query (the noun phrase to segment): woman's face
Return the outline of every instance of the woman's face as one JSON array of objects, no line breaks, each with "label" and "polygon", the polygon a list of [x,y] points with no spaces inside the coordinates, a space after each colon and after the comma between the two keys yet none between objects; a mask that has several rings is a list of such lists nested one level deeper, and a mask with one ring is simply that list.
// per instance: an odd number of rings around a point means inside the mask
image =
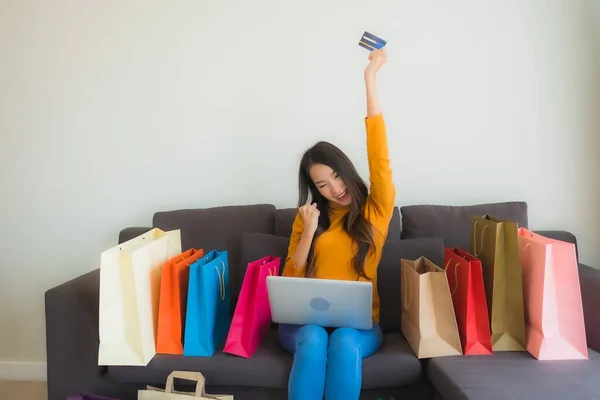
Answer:
[{"label": "woman's face", "polygon": [[309,170],[309,174],[313,182],[322,196],[329,201],[340,205],[347,206],[352,203],[352,198],[348,191],[346,186],[341,177],[329,166],[322,164],[313,164]]}]

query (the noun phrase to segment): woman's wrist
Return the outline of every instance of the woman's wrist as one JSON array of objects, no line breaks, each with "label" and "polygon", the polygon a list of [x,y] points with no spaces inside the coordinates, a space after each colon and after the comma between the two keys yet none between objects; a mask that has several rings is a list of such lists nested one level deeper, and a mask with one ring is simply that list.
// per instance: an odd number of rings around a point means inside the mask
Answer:
[{"label": "woman's wrist", "polygon": [[305,267],[310,249],[314,235],[315,234],[305,230],[302,233],[300,240],[296,248],[294,256],[294,264],[297,269],[301,269]]},{"label": "woman's wrist", "polygon": [[381,113],[378,98],[377,87],[375,79],[375,73],[369,72],[365,72],[366,93],[367,99],[367,117],[372,117]]},{"label": "woman's wrist", "polygon": [[369,84],[375,83],[376,79],[376,73],[368,70],[365,70],[364,74],[364,78],[366,83]]},{"label": "woman's wrist", "polygon": [[310,232],[305,230],[306,231],[303,231],[301,239],[302,240],[310,242],[312,242],[314,236],[314,232]]}]

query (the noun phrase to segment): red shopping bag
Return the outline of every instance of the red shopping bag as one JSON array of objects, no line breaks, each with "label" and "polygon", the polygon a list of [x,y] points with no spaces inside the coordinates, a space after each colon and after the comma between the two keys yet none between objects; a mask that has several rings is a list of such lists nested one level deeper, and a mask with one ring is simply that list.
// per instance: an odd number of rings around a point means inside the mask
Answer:
[{"label": "red shopping bag", "polygon": [[445,248],[445,268],[458,325],[460,338],[464,355],[492,355],[491,333],[481,261],[466,251],[456,248]]},{"label": "red shopping bag", "polygon": [[266,282],[266,278],[271,275],[279,275],[280,257],[268,256],[249,263],[244,279],[226,342],[224,352],[247,358],[251,357],[257,349],[270,328],[271,320],[271,314]]}]

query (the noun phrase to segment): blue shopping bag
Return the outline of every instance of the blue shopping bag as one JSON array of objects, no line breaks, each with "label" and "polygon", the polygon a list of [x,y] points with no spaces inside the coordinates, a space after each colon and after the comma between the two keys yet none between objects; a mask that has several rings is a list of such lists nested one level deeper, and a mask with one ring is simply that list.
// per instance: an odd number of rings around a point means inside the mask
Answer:
[{"label": "blue shopping bag", "polygon": [[197,261],[190,265],[187,309],[184,336],[184,356],[212,356],[217,348],[223,346],[231,324],[229,287],[228,254],[226,250],[220,251],[212,250]]}]

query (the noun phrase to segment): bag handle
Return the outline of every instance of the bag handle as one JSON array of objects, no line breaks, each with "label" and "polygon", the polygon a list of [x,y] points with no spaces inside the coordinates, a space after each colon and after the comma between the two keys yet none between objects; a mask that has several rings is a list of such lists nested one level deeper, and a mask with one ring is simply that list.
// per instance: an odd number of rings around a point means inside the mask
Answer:
[{"label": "bag handle", "polygon": [[[263,266],[276,260],[276,258],[271,256],[269,256],[268,259],[263,260],[261,264],[259,265]],[[276,268],[274,266],[273,271],[271,268],[267,268],[267,269],[269,276],[271,276],[275,275],[275,270]]]},{"label": "bag handle", "polygon": [[225,280],[224,282],[225,266],[224,261],[221,261],[223,270],[224,271],[220,272],[217,266],[215,266],[219,280],[220,296],[221,300],[225,300]]},{"label": "bag handle", "polygon": [[405,309],[408,309],[412,301],[412,297],[408,296],[409,287],[408,278],[408,274],[406,271],[406,269],[402,269],[403,273],[402,274],[402,286],[407,290],[403,290],[403,304]]},{"label": "bag handle", "polygon": [[173,371],[167,378],[165,389],[165,393],[174,393],[174,378],[183,379],[185,380],[196,381],[197,383],[194,397],[205,397],[205,379],[203,375],[198,372],[184,371]]},{"label": "bag handle", "polygon": [[484,234],[489,225],[484,226],[484,227],[481,233],[480,246],[479,252],[477,251],[476,240],[476,235],[475,233],[477,229],[477,225],[479,221],[475,221],[474,226],[473,232],[474,246],[474,256],[477,257],[480,255],[483,250],[483,244]]},{"label": "bag handle", "polygon": [[[455,283],[454,287],[451,291],[451,296],[454,296],[455,293],[458,288],[459,283],[457,274],[457,270],[460,264],[460,263],[457,262],[454,267],[454,271]],[[447,271],[452,260],[450,259],[449,259],[445,267],[446,272]]]}]

